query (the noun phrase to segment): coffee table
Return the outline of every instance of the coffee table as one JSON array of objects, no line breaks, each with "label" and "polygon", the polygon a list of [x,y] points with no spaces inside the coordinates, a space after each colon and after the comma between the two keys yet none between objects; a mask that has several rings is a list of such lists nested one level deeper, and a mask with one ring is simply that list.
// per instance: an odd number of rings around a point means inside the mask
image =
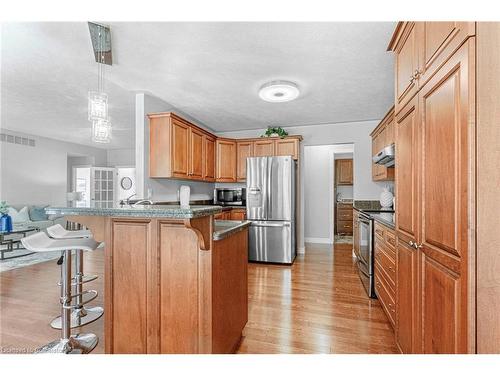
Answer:
[{"label": "coffee table", "polygon": [[[25,254],[18,255],[7,257],[6,258],[4,254],[7,252],[12,252],[15,250],[20,250],[25,248],[20,248],[21,239],[27,236],[28,233],[33,232],[38,232],[40,228],[28,226],[24,226],[20,227],[14,227],[12,231],[8,232],[0,231],[0,246],[5,245],[8,247],[4,249],[0,248],[0,260],[4,260],[16,258],[25,256],[33,254],[31,251]],[[16,238],[8,238],[14,235]]]}]

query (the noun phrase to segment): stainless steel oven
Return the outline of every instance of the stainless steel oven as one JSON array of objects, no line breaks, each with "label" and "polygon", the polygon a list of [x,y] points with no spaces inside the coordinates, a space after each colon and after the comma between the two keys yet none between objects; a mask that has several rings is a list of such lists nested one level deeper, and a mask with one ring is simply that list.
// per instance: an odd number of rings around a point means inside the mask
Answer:
[{"label": "stainless steel oven", "polygon": [[374,287],[374,228],[373,219],[368,215],[360,212],[358,218],[358,229],[359,231],[358,236],[359,256],[357,264],[358,264],[359,274],[362,282],[370,298],[376,298]]},{"label": "stainless steel oven", "polygon": [[214,191],[214,204],[219,205],[242,206],[246,206],[246,188],[215,188]]}]

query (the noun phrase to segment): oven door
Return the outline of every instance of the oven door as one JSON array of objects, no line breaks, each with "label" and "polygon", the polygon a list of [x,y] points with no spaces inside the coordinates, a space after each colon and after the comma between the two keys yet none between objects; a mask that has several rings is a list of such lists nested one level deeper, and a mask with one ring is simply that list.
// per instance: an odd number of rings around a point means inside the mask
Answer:
[{"label": "oven door", "polygon": [[372,234],[372,230],[373,224],[372,220],[360,217],[358,223],[359,237],[358,235],[359,247],[359,263],[360,261],[359,267],[363,270],[365,274],[371,275],[373,271],[372,256],[372,241],[373,239]]}]

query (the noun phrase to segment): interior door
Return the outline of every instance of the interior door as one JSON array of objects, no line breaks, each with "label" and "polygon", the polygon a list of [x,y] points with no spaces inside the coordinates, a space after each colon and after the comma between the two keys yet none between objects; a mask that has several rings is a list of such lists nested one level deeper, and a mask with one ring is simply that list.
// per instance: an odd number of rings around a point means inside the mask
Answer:
[{"label": "interior door", "polygon": [[112,207],[115,202],[115,196],[114,192],[115,186],[115,168],[92,167],[92,173],[91,175],[92,179],[91,183],[93,188],[92,191],[92,200],[95,207],[99,208]]},{"label": "interior door", "polygon": [[422,191],[420,197],[421,218],[419,231],[420,243],[419,247],[422,252],[421,273],[423,353],[467,353],[474,338],[469,336],[468,321],[473,319],[473,304],[469,304],[468,290],[473,289],[468,285],[473,285],[468,273],[470,250],[469,238],[474,238],[468,219],[470,215],[470,202],[474,200],[473,144],[475,95],[474,41],[472,37],[461,47],[431,79],[421,91],[420,106],[422,113],[422,155],[421,159],[422,177]]}]

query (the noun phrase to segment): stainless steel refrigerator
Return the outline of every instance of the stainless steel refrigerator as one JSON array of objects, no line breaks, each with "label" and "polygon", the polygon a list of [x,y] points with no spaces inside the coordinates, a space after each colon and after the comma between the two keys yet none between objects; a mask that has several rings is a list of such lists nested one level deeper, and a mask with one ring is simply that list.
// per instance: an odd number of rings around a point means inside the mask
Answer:
[{"label": "stainless steel refrigerator", "polygon": [[291,156],[279,156],[277,157],[253,157],[247,158],[247,188],[246,192],[247,198],[247,220],[252,221],[249,230],[249,260],[253,261],[292,264],[296,256],[295,203],[295,172],[296,164]]}]

